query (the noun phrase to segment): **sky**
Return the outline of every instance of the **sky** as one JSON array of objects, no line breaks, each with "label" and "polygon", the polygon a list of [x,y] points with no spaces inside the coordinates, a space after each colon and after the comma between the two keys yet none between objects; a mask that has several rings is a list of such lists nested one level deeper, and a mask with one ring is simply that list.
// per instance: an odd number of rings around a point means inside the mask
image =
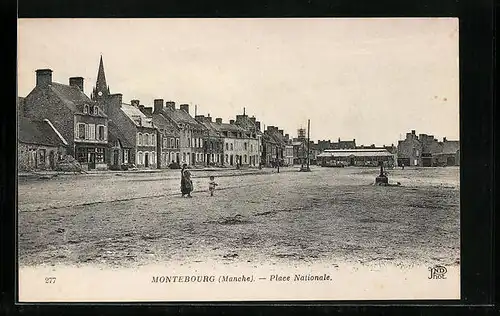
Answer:
[{"label": "sky", "polygon": [[307,119],[311,121],[311,140],[355,140],[358,145],[382,145],[395,144],[410,130],[455,140],[459,139],[459,98],[458,19],[447,18],[405,19],[312,19],[301,19],[18,19],[18,96],[25,96],[35,87],[35,69],[53,69],[53,81],[67,84],[69,77],[84,76],[84,91],[89,95],[96,81],[99,59],[102,54],[108,84],[112,93],[122,93],[124,101],[139,99],[146,107],[158,98],[189,104],[192,116],[196,105],[198,114],[220,117],[226,122],[245,111],[266,126],[276,126],[295,137],[299,127],[307,127]]}]

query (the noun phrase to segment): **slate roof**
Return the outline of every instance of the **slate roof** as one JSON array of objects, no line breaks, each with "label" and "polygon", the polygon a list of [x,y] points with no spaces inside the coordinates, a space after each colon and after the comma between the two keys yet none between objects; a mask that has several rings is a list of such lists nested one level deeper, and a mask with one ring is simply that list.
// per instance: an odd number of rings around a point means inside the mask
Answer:
[{"label": "slate roof", "polygon": [[[71,111],[78,113],[83,114],[83,108],[84,104],[94,105],[94,102],[77,87],[54,82],[49,86],[50,90],[56,94]],[[103,117],[107,117],[105,113],[101,109],[96,116]]]},{"label": "slate roof", "polygon": [[43,145],[56,147],[61,146],[65,146],[61,139],[48,123],[44,121],[34,120],[24,117],[18,117],[18,141],[26,144]]},{"label": "slate roof", "polygon": [[123,148],[131,148],[135,147],[133,145],[125,136],[115,124],[110,121],[108,123],[108,144],[113,144],[118,140]]},{"label": "slate roof", "polygon": [[168,119],[162,114],[160,113],[153,113],[152,116],[152,120],[154,125],[160,129],[166,130],[165,131],[166,135],[170,136],[179,137],[180,135],[179,131],[177,126],[176,126]]},{"label": "slate roof", "polygon": [[188,125],[192,128],[197,129],[204,129],[204,126],[198,122],[188,113],[183,110],[178,109],[164,108],[163,110],[165,114],[175,122],[178,124],[181,124]]},{"label": "slate roof", "polygon": [[141,127],[148,127],[153,128],[154,126],[151,118],[146,116],[145,114],[141,112],[138,108],[129,104],[123,103],[122,104],[121,109],[125,114],[128,117],[133,121],[136,126]]},{"label": "slate roof", "polygon": [[18,95],[17,102],[17,112],[19,116],[23,116],[24,114],[24,106],[25,98],[23,97],[19,97]]},{"label": "slate roof", "polygon": [[317,156],[320,157],[347,157],[351,156],[362,157],[383,157],[394,156],[390,152],[385,149],[340,149],[336,150],[326,150],[322,153]]},{"label": "slate roof", "polygon": [[443,142],[443,148],[442,153],[445,154],[455,154],[460,148],[460,142],[458,141],[450,141],[446,140],[448,141]]}]

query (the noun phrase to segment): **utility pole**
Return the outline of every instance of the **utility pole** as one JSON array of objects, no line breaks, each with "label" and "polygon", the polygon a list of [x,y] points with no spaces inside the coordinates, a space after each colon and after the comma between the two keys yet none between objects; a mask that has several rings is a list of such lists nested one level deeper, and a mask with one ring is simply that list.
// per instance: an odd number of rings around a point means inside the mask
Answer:
[{"label": "utility pole", "polygon": [[308,126],[307,149],[307,171],[311,170],[310,169],[310,137],[310,119],[308,119]]},{"label": "utility pole", "polygon": [[279,167],[280,163],[279,158],[279,146],[277,146],[276,149],[277,149],[276,152],[277,168],[277,172],[279,173]]}]

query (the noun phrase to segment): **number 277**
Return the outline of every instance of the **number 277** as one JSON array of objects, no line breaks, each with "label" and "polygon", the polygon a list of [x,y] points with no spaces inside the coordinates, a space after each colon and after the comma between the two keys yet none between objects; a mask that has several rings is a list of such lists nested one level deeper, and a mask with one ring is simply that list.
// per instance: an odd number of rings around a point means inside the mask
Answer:
[{"label": "number 277", "polygon": [[45,283],[47,283],[52,284],[56,282],[56,277],[45,277]]}]

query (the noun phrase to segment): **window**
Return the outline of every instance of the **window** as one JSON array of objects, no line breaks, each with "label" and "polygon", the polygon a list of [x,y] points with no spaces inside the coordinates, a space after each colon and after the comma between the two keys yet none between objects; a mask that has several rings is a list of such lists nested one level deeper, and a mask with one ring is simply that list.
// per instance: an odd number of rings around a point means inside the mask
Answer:
[{"label": "window", "polygon": [[149,145],[149,136],[146,132],[146,134],[143,134],[143,145],[145,146]]},{"label": "window", "polygon": [[86,127],[84,123],[78,123],[78,136],[76,136],[80,139],[85,139],[85,135]]},{"label": "window", "polygon": [[200,138],[200,148],[203,148],[203,139]]},{"label": "window", "polygon": [[247,155],[244,155],[244,163],[247,163]]},{"label": "window", "polygon": [[138,165],[142,165],[143,163],[143,154],[142,152],[138,152],[138,159],[137,163]]},{"label": "window", "polygon": [[225,156],[225,162],[228,163],[229,161],[229,157],[227,153]]},{"label": "window", "polygon": [[155,152],[151,152],[150,155],[150,163],[153,164],[155,163]]},{"label": "window", "polygon": [[179,148],[179,138],[176,138],[176,148]]},{"label": "window", "polygon": [[247,144],[245,141],[244,146],[244,150],[247,150]]},{"label": "window", "polygon": [[137,137],[138,143],[138,145],[141,146],[142,144],[142,133],[138,133],[138,139]]},{"label": "window", "polygon": [[94,106],[94,115],[99,115],[99,111],[98,106]]},{"label": "window", "polygon": [[89,107],[86,103],[84,106],[83,112],[86,114],[89,112]]},{"label": "window", "polygon": [[89,138],[90,140],[94,140],[96,139],[95,136],[96,128],[95,124],[89,124]]},{"label": "window", "polygon": [[175,147],[174,138],[170,138],[170,148],[174,148]]},{"label": "window", "polygon": [[251,144],[250,147],[250,151],[253,152],[253,144]]},{"label": "window", "polygon": [[102,148],[96,148],[96,162],[99,163],[104,163],[105,159],[104,149]]},{"label": "window", "polygon": [[232,151],[233,149],[233,144],[231,142],[230,147]]},{"label": "window", "polygon": [[38,154],[38,166],[43,167],[45,167],[45,157],[46,153],[45,149],[39,149]]},{"label": "window", "polygon": [[98,140],[104,140],[105,138],[104,132],[105,128],[105,126],[101,125],[99,125],[98,128]]},{"label": "window", "polygon": [[124,154],[123,163],[128,163],[129,155],[129,150],[127,149],[123,152]]},{"label": "window", "polygon": [[226,150],[229,150],[229,145],[230,144],[226,143]]}]

